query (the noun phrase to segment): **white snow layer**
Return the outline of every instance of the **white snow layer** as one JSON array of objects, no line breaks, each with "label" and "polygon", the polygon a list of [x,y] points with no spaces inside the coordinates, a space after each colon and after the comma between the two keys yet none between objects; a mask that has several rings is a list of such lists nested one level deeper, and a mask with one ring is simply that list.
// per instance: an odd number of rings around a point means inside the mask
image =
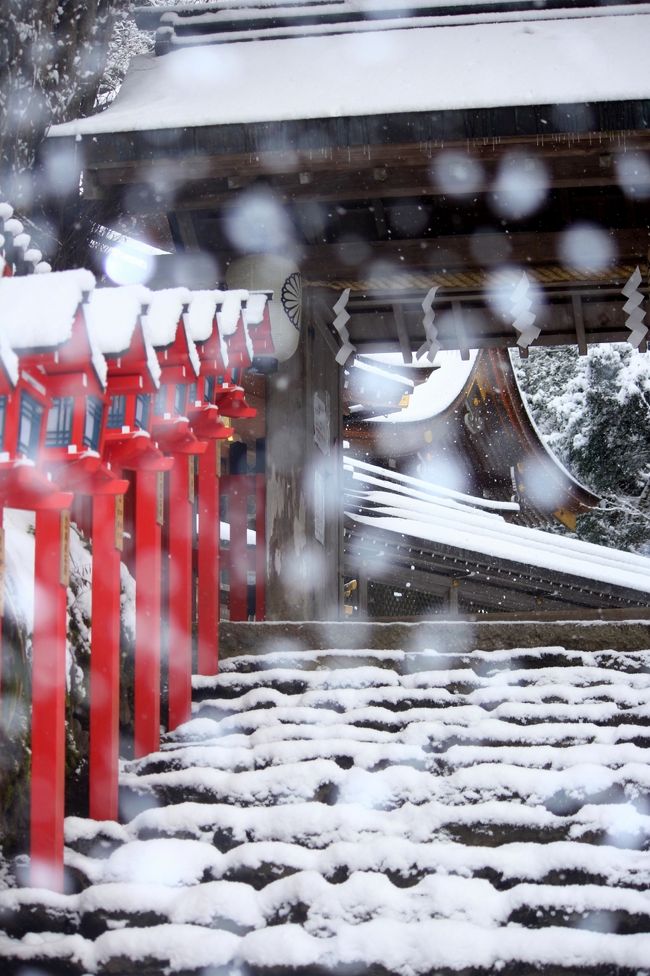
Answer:
[{"label": "white snow layer", "polygon": [[115,354],[127,352],[131,344],[133,333],[139,317],[150,301],[151,292],[142,285],[132,285],[112,288],[98,288],[93,291],[84,312],[89,329],[94,336],[100,350],[105,354]]},{"label": "white snow layer", "polygon": [[379,31],[374,33],[348,32],[326,37],[308,37],[200,46],[157,57],[153,54],[134,58],[120,93],[106,111],[86,119],[54,126],[49,134],[63,136],[238,123],[528,105],[645,99],[650,97],[650,72],[645,41],[650,34],[650,14]]},{"label": "white snow layer", "polygon": [[396,424],[430,419],[446,410],[457,398],[466,384],[475,363],[477,351],[472,349],[468,360],[463,360],[459,351],[438,351],[433,366],[438,367],[425,382],[416,386],[410,397],[407,407],[393,414],[372,418],[372,422]]},{"label": "white snow layer", "polygon": [[13,349],[52,347],[60,345],[70,338],[75,317],[85,295],[89,294],[95,288],[95,278],[91,272],[82,269],[55,273],[45,276],[12,277],[0,279],[0,308],[2,312],[2,333]]},{"label": "white snow layer", "polygon": [[[357,501],[367,514],[347,512],[349,518],[362,525],[371,526],[404,536],[450,546],[493,557],[645,592],[650,592],[650,559],[645,557],[509,523],[496,513],[482,511],[486,503],[455,493],[458,504],[451,507],[447,501],[437,499],[430,494],[438,488],[421,481],[419,492],[412,492],[413,498],[395,489],[392,472],[364,463],[346,459],[346,465],[354,471],[354,478],[359,482],[386,487],[384,492],[366,491]],[[408,483],[417,483],[417,479],[410,478]]]},{"label": "white snow layer", "polygon": [[[108,930],[95,938],[41,931],[16,940],[0,934],[0,955],[39,968],[67,958],[88,973],[135,971],[141,962],[170,974],[219,967],[301,970],[308,966],[366,971],[375,964],[401,976],[416,976],[441,969],[497,972],[508,964],[523,972],[544,967],[589,973],[602,967],[646,974],[650,949],[650,817],[645,810],[650,784],[647,753],[650,651],[589,653],[547,647],[461,654],[421,651],[283,651],[229,659],[219,677],[195,677],[194,690],[210,697],[196,707],[198,716],[167,737],[160,752],[126,765],[121,785],[151,802],[126,824],[69,818],[66,823],[66,863],[91,883],[81,893],[62,895],[22,887],[0,891],[0,913],[43,907],[75,928],[89,914],[106,921]],[[620,916],[641,927],[636,934],[617,934]],[[326,803],[318,791],[330,788]]]},{"label": "white snow layer", "polygon": [[[71,338],[76,315],[95,287],[95,276],[85,268],[42,275],[35,275],[0,278],[0,308],[2,312],[1,334],[5,343],[14,350],[23,350],[45,348],[50,349],[60,346]],[[106,362],[91,332],[87,330],[92,363],[100,383],[105,386],[107,373]]]}]

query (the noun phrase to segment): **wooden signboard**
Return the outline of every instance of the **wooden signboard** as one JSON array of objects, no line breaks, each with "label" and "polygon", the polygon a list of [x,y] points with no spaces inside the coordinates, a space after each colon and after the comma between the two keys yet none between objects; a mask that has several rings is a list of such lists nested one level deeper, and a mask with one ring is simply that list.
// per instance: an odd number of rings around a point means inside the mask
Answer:
[{"label": "wooden signboard", "polygon": [[70,515],[68,510],[61,511],[60,522],[60,584],[66,587],[69,585],[69,574],[70,552],[69,542],[70,522]]},{"label": "wooden signboard", "polygon": [[156,518],[158,525],[162,526],[164,522],[164,472],[157,472],[157,511]]},{"label": "wooden signboard", "polygon": [[195,498],[195,459],[193,455],[188,455],[188,501],[193,505]]},{"label": "wooden signboard", "polygon": [[115,497],[115,548],[121,552],[123,549],[124,515],[124,495],[120,494]]}]

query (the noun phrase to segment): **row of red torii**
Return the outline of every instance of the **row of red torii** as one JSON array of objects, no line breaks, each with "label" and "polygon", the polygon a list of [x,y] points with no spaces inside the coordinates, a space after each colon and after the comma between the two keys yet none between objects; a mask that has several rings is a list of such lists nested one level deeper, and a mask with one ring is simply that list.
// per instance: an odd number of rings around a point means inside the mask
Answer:
[{"label": "row of red torii", "polygon": [[[120,617],[120,567],[124,535],[131,541],[136,588],[134,708],[134,753],[139,757],[159,747],[160,705],[163,498],[167,491],[170,514],[167,533],[169,642],[168,721],[170,729],[187,720],[191,711],[193,539],[195,477],[199,524],[196,612],[198,619],[198,671],[216,674],[218,662],[220,511],[219,500],[220,442],[234,434],[228,419],[255,416],[234,378],[256,358],[274,357],[267,293],[242,291],[194,291],[180,288],[152,291],[140,286],[98,288],[90,271],[77,270],[0,279],[0,506],[35,511],[35,589],[32,660],[30,883],[63,887],[63,852],[67,598],[70,516],[82,526],[92,541],[92,614],[90,680],[89,813],[93,819],[116,819],[118,812]],[[248,495],[256,490],[257,618],[263,617],[264,479],[243,477],[241,486],[230,493],[231,617],[246,618],[247,572],[231,572],[238,559],[247,566]]]}]

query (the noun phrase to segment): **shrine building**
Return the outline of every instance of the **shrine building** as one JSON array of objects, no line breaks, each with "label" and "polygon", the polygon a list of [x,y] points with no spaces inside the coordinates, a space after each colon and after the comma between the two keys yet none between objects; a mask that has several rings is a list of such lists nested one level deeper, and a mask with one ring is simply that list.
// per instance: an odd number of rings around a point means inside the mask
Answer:
[{"label": "shrine building", "polygon": [[261,469],[253,448],[265,449],[266,618],[273,620],[327,619],[340,613],[343,602],[342,424],[344,393],[341,369],[356,357],[395,349],[408,366],[415,351],[433,360],[438,349],[498,356],[500,350],[572,344],[584,355],[590,343],[628,341],[643,354],[645,343],[644,306],[647,301],[650,89],[645,45],[650,17],[642,3],[535,2],[383,3],[269,3],[259,6],[231,0],[202,7],[171,5],[136,9],[138,25],[155,33],[155,51],[133,59],[120,92],[105,112],[53,128],[45,152],[62,154],[83,173],[83,197],[67,201],[61,221],[89,228],[92,220],[115,226],[126,216],[141,236],[172,254],[156,259],[154,287],[249,288],[271,292],[270,317],[288,327],[276,348],[278,370],[257,372],[254,391],[266,426],[264,441],[251,435],[240,459],[247,472]]}]

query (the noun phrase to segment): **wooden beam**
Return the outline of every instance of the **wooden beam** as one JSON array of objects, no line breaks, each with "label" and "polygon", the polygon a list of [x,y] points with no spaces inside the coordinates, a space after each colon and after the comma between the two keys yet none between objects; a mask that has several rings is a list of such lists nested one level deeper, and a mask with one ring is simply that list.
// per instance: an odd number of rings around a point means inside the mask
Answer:
[{"label": "wooden beam", "polygon": [[393,304],[393,313],[397,334],[398,341],[404,364],[409,365],[412,363],[412,358],[411,341],[406,326],[403,308],[398,304]]},{"label": "wooden beam", "polygon": [[572,304],[575,328],[579,355],[583,356],[587,354],[587,345],[581,296],[574,294],[572,297]]},{"label": "wooden beam", "polygon": [[313,303],[313,316],[312,320],[315,327],[324,340],[328,348],[335,358],[338,353],[340,348],[331,330],[328,325],[328,316],[333,321],[334,314],[331,308],[321,297]]},{"label": "wooden beam", "polygon": [[[379,241],[371,243],[373,260],[393,265],[395,274],[416,270],[457,270],[484,269],[485,265],[476,253],[476,235],[447,236],[425,239]],[[481,235],[481,252],[492,255],[496,267],[500,261],[533,267],[561,261],[557,250],[561,234],[549,232],[543,233],[517,232],[506,235],[496,231]],[[358,244],[348,242],[306,246],[302,248],[301,269],[307,279],[315,280],[364,278],[367,268],[367,248],[359,249]],[[632,261],[636,264],[647,251],[649,234],[647,226],[611,231],[610,239],[616,249],[618,262]],[[567,270],[567,282],[575,278],[575,272]]]},{"label": "wooden beam", "polygon": [[[184,250],[201,251],[201,246],[196,231],[193,214],[187,211],[175,212],[170,219],[170,224],[174,238],[176,238],[176,243],[181,243]],[[175,228],[178,233],[173,233]]]},{"label": "wooden beam", "polygon": [[[393,300],[382,310],[348,304],[351,317],[348,327],[351,339],[361,356],[384,351],[392,347],[404,352],[404,345],[396,325],[395,309],[400,308],[402,325],[412,350],[417,348],[424,338],[418,306],[412,302],[402,305]],[[470,296],[467,300],[462,297],[440,302],[439,311],[446,310],[452,314],[440,315],[438,339],[443,350],[456,349],[467,357],[469,348],[517,348],[517,334],[509,323],[494,315],[484,300],[480,306],[480,329],[469,338],[460,325],[464,309],[477,310],[476,296]],[[613,292],[608,299],[581,301],[582,321],[585,343],[626,341],[628,334],[620,296]],[[544,346],[577,344],[578,340],[572,295],[568,292],[562,297],[556,296],[552,304],[547,305],[537,322],[543,331],[533,345]]]},{"label": "wooden beam", "polygon": [[452,307],[452,319],[455,333],[457,338],[458,346],[462,360],[468,361],[470,357],[470,351],[464,326],[462,306],[460,302],[457,300],[451,303]]},{"label": "wooden beam", "polygon": [[[378,187],[372,171],[360,170],[341,172],[334,170],[320,172],[312,182],[301,182],[298,174],[277,174],[270,172],[236,177],[236,187],[231,182],[235,177],[216,177],[212,174],[194,177],[169,170],[169,185],[178,185],[173,201],[174,211],[230,208],[237,203],[237,192],[258,185],[261,179],[281,202],[314,201],[326,203],[375,200]],[[103,172],[88,183],[85,199],[102,199],[110,189],[117,185],[132,188],[128,196],[130,209],[139,213],[158,212],[161,207],[157,181],[160,177],[158,173],[152,174],[151,183],[140,172],[137,179],[115,184],[112,171]],[[390,180],[381,184],[382,198],[447,198],[446,188],[432,181],[429,164],[415,167],[400,166],[392,169]],[[577,160],[573,172],[567,174],[551,173],[550,179],[539,184],[542,189],[604,188],[617,184],[610,166],[606,171],[586,172],[581,160]],[[494,191],[495,171],[492,167],[473,191],[477,197]]]},{"label": "wooden beam", "polygon": [[384,205],[381,199],[373,199],[371,208],[372,210],[378,237],[381,240],[385,240],[388,234],[388,230]]},{"label": "wooden beam", "polygon": [[[429,167],[440,151],[459,150],[484,165],[496,162],[516,148],[547,162],[552,172],[562,173],[564,165],[590,166],[590,159],[594,161],[593,167],[583,176],[597,175],[596,166],[602,172],[612,166],[609,154],[617,154],[621,148],[621,134],[617,132],[564,135],[501,137],[497,140],[473,139],[402,143],[368,144],[299,148],[292,144],[290,148],[269,151],[227,152],[202,151],[198,142],[186,153],[167,155],[164,145],[155,156],[150,145],[146,156],[135,151],[130,158],[111,158],[104,140],[97,141],[85,140],[86,171],[94,173],[103,185],[163,181],[173,180],[180,183],[237,176],[241,180],[254,179],[271,174],[294,174],[297,180],[300,172],[320,173],[324,171],[358,173],[365,170],[372,174],[383,167],[389,169],[391,183],[396,167]],[[625,147],[627,151],[650,149],[650,131],[625,131]]]}]

